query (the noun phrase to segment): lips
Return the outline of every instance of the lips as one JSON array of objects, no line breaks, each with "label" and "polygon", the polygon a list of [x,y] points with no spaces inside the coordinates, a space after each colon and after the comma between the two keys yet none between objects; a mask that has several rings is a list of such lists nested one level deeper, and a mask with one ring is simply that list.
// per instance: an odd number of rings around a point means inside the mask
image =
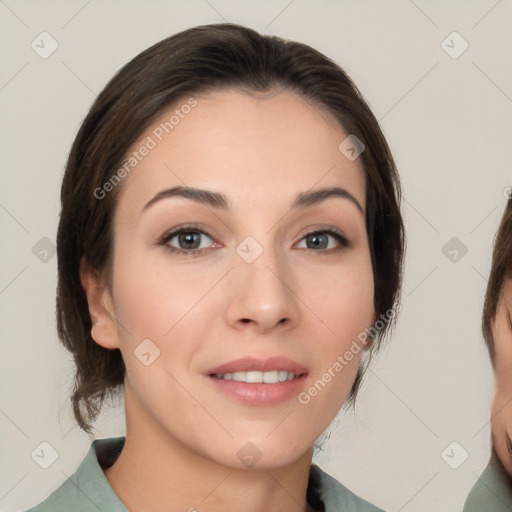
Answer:
[{"label": "lips", "polygon": [[210,369],[205,374],[209,386],[229,399],[245,405],[264,407],[277,406],[297,397],[307,384],[308,372],[306,368],[298,363],[285,357],[273,357],[265,359],[260,359],[253,357],[243,357]]},{"label": "lips", "polygon": [[252,357],[243,357],[210,369],[205,373],[210,376],[215,375],[239,372],[246,372],[255,371],[260,372],[285,371],[300,376],[307,374],[307,369],[298,363],[285,357],[273,357],[265,359],[259,359]]}]

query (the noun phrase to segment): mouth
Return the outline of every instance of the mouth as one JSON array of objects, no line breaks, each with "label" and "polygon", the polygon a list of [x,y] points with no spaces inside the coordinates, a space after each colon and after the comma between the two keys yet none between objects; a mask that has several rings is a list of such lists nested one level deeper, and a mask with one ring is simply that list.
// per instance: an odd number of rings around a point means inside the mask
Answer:
[{"label": "mouth", "polygon": [[307,369],[293,360],[282,357],[276,357],[265,359],[259,359],[251,357],[238,359],[209,370],[206,374],[214,389],[230,399],[250,406],[271,406],[285,402],[297,396],[304,389],[308,373]]},{"label": "mouth", "polygon": [[274,384],[293,380],[301,377],[304,373],[298,375],[292,372],[285,370],[276,370],[274,371],[246,371],[248,372],[241,371],[230,373],[225,373],[211,374],[210,376],[218,379],[227,380],[249,383],[257,383]]},{"label": "mouth", "polygon": [[228,380],[243,380],[247,382],[261,383],[266,382],[269,378],[271,383],[279,382],[283,382],[307,373],[307,369],[298,363],[286,357],[278,356],[261,359],[251,356],[236,359],[216,367],[212,368],[206,372],[209,376],[214,376]]}]

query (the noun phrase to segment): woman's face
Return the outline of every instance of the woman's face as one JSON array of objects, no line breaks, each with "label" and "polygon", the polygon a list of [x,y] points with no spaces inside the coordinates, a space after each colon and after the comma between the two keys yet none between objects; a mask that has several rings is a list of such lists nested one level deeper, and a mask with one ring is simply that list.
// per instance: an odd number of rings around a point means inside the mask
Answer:
[{"label": "woman's face", "polygon": [[[164,113],[134,145],[134,150],[145,144],[153,146],[124,179],[114,219],[114,252],[111,290],[105,290],[99,299],[114,318],[98,317],[92,331],[95,341],[108,348],[120,348],[126,366],[125,393],[128,434],[164,438],[203,457],[233,467],[249,466],[251,459],[267,469],[291,463],[309,450],[340,409],[356,376],[362,350],[353,344],[374,320],[374,284],[365,221],[365,180],[360,159],[349,159],[337,148],[349,134],[295,94],[287,91],[260,99],[234,90],[224,90],[196,97],[197,105],[189,109],[176,105]],[[194,199],[167,192],[177,186],[206,190]],[[162,127],[177,108],[181,118],[167,134]],[[318,196],[319,190],[337,187],[338,194]],[[212,374],[235,374],[221,379]],[[269,382],[241,382],[246,378]],[[175,234],[180,227],[189,233]]]},{"label": "woman's face", "polygon": [[491,429],[497,454],[508,473],[512,475],[512,278],[505,282],[493,327],[493,336],[495,347],[495,376],[496,388],[493,402],[491,420]]}]

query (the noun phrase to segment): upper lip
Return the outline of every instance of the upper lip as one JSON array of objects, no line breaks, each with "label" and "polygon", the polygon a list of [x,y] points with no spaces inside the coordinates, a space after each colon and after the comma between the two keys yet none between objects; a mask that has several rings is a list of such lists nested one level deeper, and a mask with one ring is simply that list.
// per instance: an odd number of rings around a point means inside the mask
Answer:
[{"label": "upper lip", "polygon": [[265,359],[260,359],[253,357],[244,357],[236,359],[211,369],[206,372],[208,375],[217,374],[222,374],[238,372],[257,371],[265,372],[270,371],[287,371],[293,373],[298,376],[307,373],[306,368],[294,361],[285,357],[278,356]]}]

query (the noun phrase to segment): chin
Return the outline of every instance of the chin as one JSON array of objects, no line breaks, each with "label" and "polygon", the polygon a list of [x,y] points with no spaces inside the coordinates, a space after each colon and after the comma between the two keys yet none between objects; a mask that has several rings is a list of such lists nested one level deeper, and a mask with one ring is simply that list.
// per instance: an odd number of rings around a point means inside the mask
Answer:
[{"label": "chin", "polygon": [[270,470],[285,467],[295,462],[301,457],[310,449],[312,454],[313,443],[302,442],[289,438],[277,437],[271,441],[264,436],[260,437],[251,436],[242,441],[240,438],[233,440],[232,447],[226,447],[221,453],[217,453],[215,459],[217,462],[234,469],[263,470]]}]

